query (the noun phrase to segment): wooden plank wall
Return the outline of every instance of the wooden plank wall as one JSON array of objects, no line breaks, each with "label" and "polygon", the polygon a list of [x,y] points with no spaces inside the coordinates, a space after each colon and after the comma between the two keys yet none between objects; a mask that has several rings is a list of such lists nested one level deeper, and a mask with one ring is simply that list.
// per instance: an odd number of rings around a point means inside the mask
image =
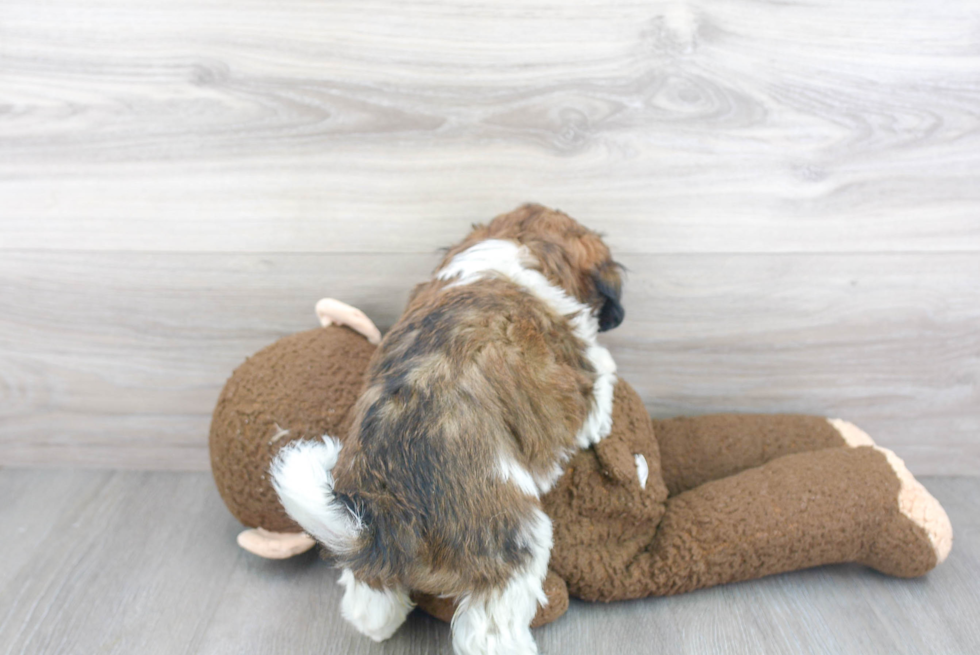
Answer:
[{"label": "wooden plank wall", "polygon": [[0,465],[205,469],[208,416],[224,379],[245,356],[280,336],[313,326],[312,303],[325,294],[347,299],[387,326],[397,317],[410,285],[426,276],[443,247],[468,227],[529,199],[559,207],[603,232],[629,270],[626,323],[606,339],[626,376],[657,415],[736,411],[801,411],[850,417],[906,459],[915,473],[977,474],[980,462],[980,8],[974,0],[869,0],[864,2],[744,0],[610,2],[526,0],[406,3],[393,0],[5,0],[0,5]]}]

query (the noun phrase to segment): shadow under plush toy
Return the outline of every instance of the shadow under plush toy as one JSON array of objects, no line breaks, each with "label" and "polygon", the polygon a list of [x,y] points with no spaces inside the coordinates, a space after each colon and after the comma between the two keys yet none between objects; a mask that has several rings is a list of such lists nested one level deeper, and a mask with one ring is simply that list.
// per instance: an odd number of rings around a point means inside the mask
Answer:
[{"label": "shadow under plush toy", "polygon": [[[945,511],[891,451],[877,447],[866,433],[846,421],[799,415],[712,415],[693,418],[651,419],[635,391],[621,379],[615,389],[613,430],[602,442],[573,456],[554,489],[541,499],[553,523],[554,541],[545,588],[550,603],[540,608],[532,626],[551,622],[566,611],[569,595],[588,600],[608,601],[675,594],[705,587],[831,563],[857,562],[896,577],[922,576],[945,559],[952,545],[952,530]],[[212,470],[219,492],[234,516],[251,528],[238,535],[241,547],[265,558],[286,558],[311,549],[315,544],[284,511],[272,487],[268,469],[279,449],[295,440],[319,439],[326,434],[344,437],[370,359],[381,334],[363,312],[329,298],[316,306],[323,327],[283,338],[250,358],[233,373],[220,396],[209,433]],[[416,595],[419,607],[447,622],[455,612],[451,600]]]}]

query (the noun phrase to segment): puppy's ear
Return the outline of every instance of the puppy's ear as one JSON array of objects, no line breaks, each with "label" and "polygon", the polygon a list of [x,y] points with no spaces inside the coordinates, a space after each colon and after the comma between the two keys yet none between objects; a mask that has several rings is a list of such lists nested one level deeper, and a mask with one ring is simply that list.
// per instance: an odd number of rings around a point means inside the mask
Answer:
[{"label": "puppy's ear", "polygon": [[593,274],[593,278],[596,290],[600,297],[601,304],[598,316],[600,331],[608,331],[620,325],[625,316],[625,311],[621,303],[621,266],[613,262],[608,262],[597,269]]}]

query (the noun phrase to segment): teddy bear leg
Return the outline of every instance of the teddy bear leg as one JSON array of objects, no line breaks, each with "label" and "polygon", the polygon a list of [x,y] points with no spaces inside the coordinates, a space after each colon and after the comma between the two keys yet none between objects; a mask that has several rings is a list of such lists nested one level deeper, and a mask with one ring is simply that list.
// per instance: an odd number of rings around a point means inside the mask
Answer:
[{"label": "teddy bear leg", "polygon": [[681,593],[700,588],[831,563],[858,562],[890,575],[909,577],[922,575],[944,560],[952,544],[952,530],[943,508],[910,474],[900,459],[887,451],[869,445],[851,448],[834,448],[788,455],[724,479],[709,482],[667,500],[667,509],[653,542],[620,573],[616,594],[605,593],[602,600]]},{"label": "teddy bear leg", "polygon": [[660,449],[662,476],[671,496],[710,481],[721,479],[786,455],[848,445],[838,429],[824,417],[801,415],[716,414],[697,417],[683,417],[668,419],[652,419],[653,427]]}]

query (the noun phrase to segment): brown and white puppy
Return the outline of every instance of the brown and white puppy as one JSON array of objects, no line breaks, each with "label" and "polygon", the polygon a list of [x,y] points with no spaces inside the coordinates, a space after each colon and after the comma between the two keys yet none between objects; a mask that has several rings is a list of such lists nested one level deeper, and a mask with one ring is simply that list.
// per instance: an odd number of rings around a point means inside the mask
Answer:
[{"label": "brown and white puppy", "polygon": [[365,390],[357,405],[355,422],[344,446],[330,438],[283,448],[272,468],[273,481],[286,510],[305,530],[335,553],[345,589],[341,613],[363,633],[378,641],[391,637],[411,608],[410,589],[459,599],[452,627],[454,648],[460,654],[537,653],[529,626],[539,603],[547,602],[542,588],[552,545],[551,522],[541,509],[539,495],[551,489],[573,451],[601,440],[611,429],[615,365],[608,351],[596,343],[597,332],[617,326],[622,319],[620,269],[599,236],[564,214],[531,204],[475,228],[463,242],[451,248],[432,280],[416,287],[404,314],[382,341],[370,365]]}]

